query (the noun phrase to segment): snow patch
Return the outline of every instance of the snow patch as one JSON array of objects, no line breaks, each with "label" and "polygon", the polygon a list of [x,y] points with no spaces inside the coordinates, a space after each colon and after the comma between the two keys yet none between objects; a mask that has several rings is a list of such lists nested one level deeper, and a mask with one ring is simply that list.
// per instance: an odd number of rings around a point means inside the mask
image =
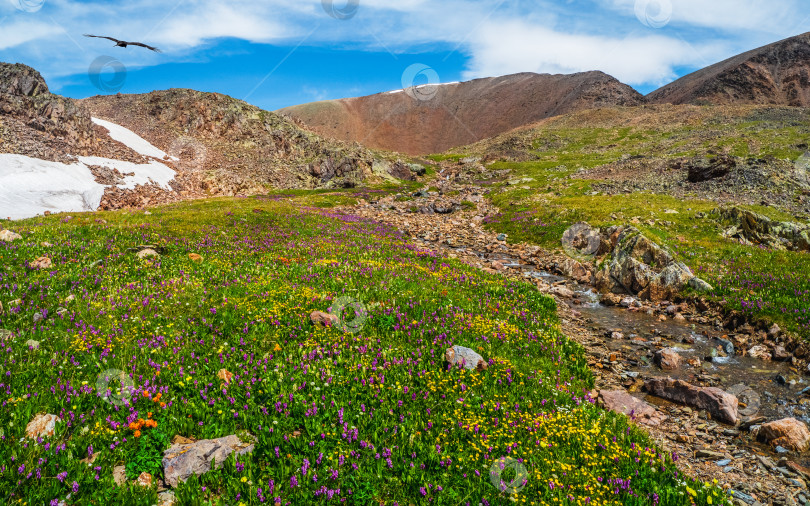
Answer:
[{"label": "snow patch", "polygon": [[96,182],[90,170],[83,163],[67,164],[42,160],[14,154],[0,154],[0,218],[24,219],[49,211],[54,212],[71,212],[94,211],[99,205],[104,192],[104,186]]},{"label": "snow patch", "polygon": [[173,180],[175,176],[175,171],[163,164],[156,161],[152,161],[147,164],[137,164],[129,162],[98,157],[79,157],[80,162],[86,166],[101,166],[116,169],[123,174],[135,173],[130,176],[124,176],[124,183],[115,186],[122,189],[133,189],[138,185],[146,185],[153,182],[157,184],[162,188],[166,190],[172,190],[168,183]]},{"label": "snow patch", "polygon": [[[450,82],[446,83],[439,83],[433,84],[429,83],[417,86],[414,86],[407,89],[419,89],[431,86],[446,86],[460,84],[460,82]],[[405,89],[399,89],[401,90],[388,91],[387,94],[397,94],[406,91]]]},{"label": "snow patch", "polygon": [[[161,160],[169,156],[165,152],[156,147],[132,131],[114,123],[96,118],[90,118],[94,123],[108,130],[111,138],[125,145],[134,151],[142,155],[160,159]],[[176,162],[180,159],[173,157],[168,157]]]}]

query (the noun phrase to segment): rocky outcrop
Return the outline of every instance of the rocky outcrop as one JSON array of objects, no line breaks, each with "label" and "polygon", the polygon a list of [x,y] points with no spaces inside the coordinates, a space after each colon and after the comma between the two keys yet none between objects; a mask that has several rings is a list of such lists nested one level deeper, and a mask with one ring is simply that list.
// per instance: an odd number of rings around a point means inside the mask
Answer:
[{"label": "rocky outcrop", "polygon": [[670,300],[688,286],[697,287],[712,288],[702,280],[694,281],[696,277],[686,265],[676,261],[670,253],[650,240],[634,227],[611,227],[602,231],[602,236],[608,240],[612,248],[610,257],[604,261],[595,276],[595,287],[603,293],[625,293],[649,300]]},{"label": "rocky outcrop", "polygon": [[693,161],[686,165],[688,172],[687,180],[691,183],[698,183],[723,177],[730,173],[735,168],[737,163],[734,158],[726,155],[722,155],[712,159],[703,158]]},{"label": "rocky outcrop", "polygon": [[738,414],[738,400],[735,396],[715,387],[697,387],[684,381],[670,378],[652,378],[645,383],[645,389],[651,394],[661,398],[707,411],[716,419],[733,425],[737,422]]},{"label": "rocky outcrop", "polygon": [[759,244],[781,250],[804,251],[810,251],[810,225],[793,222],[783,222],[772,220],[762,215],[737,207],[719,208],[713,212],[718,221],[725,227],[722,233],[724,237],[736,239],[745,244]]},{"label": "rocky outcrop", "polygon": [[21,235],[16,233],[9,230],[3,229],[5,230],[0,230],[0,241],[5,242],[11,242],[22,239]]},{"label": "rocky outcrop", "polygon": [[139,95],[120,95],[92,97],[79,101],[96,116],[116,123],[136,132],[154,145],[170,154],[177,155],[187,151],[188,165],[180,167],[181,171],[195,173],[200,179],[194,189],[211,194],[228,195],[264,193],[267,187],[308,189],[321,188],[351,188],[371,182],[384,182],[399,179],[414,179],[421,172],[418,168],[391,156],[371,151],[357,144],[349,144],[320,137],[288,118],[221,94],[182,89],[172,89]]},{"label": "rocky outcrop", "polygon": [[9,64],[0,62],[0,137],[3,141],[0,145],[0,153],[14,153],[54,161],[69,161],[65,154],[82,155],[90,154],[90,151],[97,142],[92,121],[88,112],[70,99],[51,94],[45,81],[36,70],[21,64]]}]

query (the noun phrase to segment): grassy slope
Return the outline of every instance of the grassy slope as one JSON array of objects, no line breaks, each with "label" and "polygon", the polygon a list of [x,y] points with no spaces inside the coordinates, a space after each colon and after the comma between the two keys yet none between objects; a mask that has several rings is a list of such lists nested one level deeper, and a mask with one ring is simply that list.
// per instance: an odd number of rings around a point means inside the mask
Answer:
[{"label": "grassy slope", "polygon": [[[537,160],[529,162],[495,162],[490,169],[511,169],[510,179],[529,177],[536,180],[513,186],[501,184],[493,200],[504,212],[489,226],[510,235],[510,241],[534,242],[551,248],[559,248],[563,232],[574,223],[584,220],[596,226],[626,224],[634,217],[640,217],[643,232],[667,245],[700,275],[715,286],[714,298],[729,301],[731,308],[742,309],[778,322],[784,328],[810,338],[807,296],[810,291],[810,255],[741,245],[721,237],[716,224],[709,220],[696,218],[697,213],[710,211],[718,206],[713,202],[640,192],[618,196],[590,195],[594,181],[567,178],[583,168],[588,169],[617,161],[625,155],[667,158],[700,155],[727,150],[733,155],[797,159],[806,149],[810,119],[806,110],[785,108],[773,109],[754,107],[726,108],[671,107],[588,111],[547,121],[539,128],[511,133],[506,138],[518,138],[531,147]],[[794,220],[791,216],[770,207],[742,206],[775,219]],[[500,142],[503,138],[465,148],[465,154],[485,154]],[[457,158],[463,155],[441,155],[436,159]],[[676,210],[680,214],[666,214],[665,210]],[[661,226],[662,221],[672,222],[673,226]],[[651,220],[661,220],[653,226],[646,223]]]},{"label": "grassy slope", "polygon": [[[41,504],[68,498],[67,504],[154,504],[156,491],[113,486],[112,467],[127,464],[131,476],[147,469],[159,473],[161,452],[170,437],[214,438],[236,433],[256,436],[254,453],[183,484],[176,491],[180,504],[274,504],[310,504],[322,502],[372,503],[501,504],[510,498],[493,486],[489,472],[502,456],[518,460],[526,470],[525,487],[514,498],[525,504],[567,503],[569,495],[578,504],[649,504],[654,493],[665,504],[720,502],[718,490],[677,477],[670,459],[650,448],[649,440],[623,417],[603,412],[581,397],[593,384],[581,347],[559,334],[554,302],[528,285],[486,274],[410,246],[392,230],[318,208],[289,204],[290,194],[283,197],[197,201],[152,210],[152,215],[118,212],[37,218],[13,224],[26,239],[0,246],[0,301],[23,300],[20,306],[0,316],[0,328],[13,331],[3,339],[2,385],[0,494],[4,503]],[[361,304],[343,315],[349,321],[364,307],[366,318],[358,332],[313,327],[307,316],[313,310],[326,310],[343,295]],[[449,371],[443,364],[444,350],[453,343],[477,349],[491,364],[486,372]],[[39,441],[23,440],[27,421],[41,411],[62,416],[54,437]],[[125,370],[135,387],[128,405],[116,407],[102,397],[117,392],[118,382],[104,382]],[[158,261],[139,261],[128,248],[146,242],[166,248]],[[25,262],[49,254],[55,266],[43,271],[29,271]],[[129,424],[139,419],[156,420],[156,428],[143,427],[138,438]],[[216,377],[221,367],[236,375],[229,387]],[[98,455],[92,467],[78,461],[92,452]],[[507,484],[515,478],[515,469],[507,469],[500,478]],[[32,325],[33,313],[46,311],[46,321]],[[205,261],[193,264],[188,253],[202,254]],[[28,338],[41,342],[38,351],[25,345]]]}]

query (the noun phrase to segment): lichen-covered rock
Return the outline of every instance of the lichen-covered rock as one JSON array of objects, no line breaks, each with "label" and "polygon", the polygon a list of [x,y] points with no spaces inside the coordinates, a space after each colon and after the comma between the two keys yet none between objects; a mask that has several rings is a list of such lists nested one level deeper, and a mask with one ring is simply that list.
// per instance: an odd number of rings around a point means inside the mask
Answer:
[{"label": "lichen-covered rock", "polygon": [[448,348],[445,355],[447,362],[454,366],[460,364],[469,370],[476,370],[481,371],[486,370],[488,365],[481,355],[469,348],[456,345],[451,348]]},{"label": "lichen-covered rock", "polygon": [[319,325],[325,327],[330,327],[338,324],[340,320],[338,316],[328,313],[320,311],[313,311],[310,315],[311,322],[315,325]]},{"label": "lichen-covered rock", "polygon": [[35,439],[41,437],[46,437],[53,436],[55,432],[56,423],[62,420],[57,415],[51,414],[38,414],[26,425],[26,435],[28,438]]},{"label": "lichen-covered rock", "polygon": [[29,262],[29,267],[32,269],[46,269],[52,267],[53,264],[51,259],[48,257],[42,256],[44,257],[39,257],[33,261]]},{"label": "lichen-covered rock", "polygon": [[0,242],[11,242],[22,239],[22,236],[19,234],[6,229],[2,229],[4,230],[0,230]]},{"label": "lichen-covered rock", "polygon": [[175,444],[165,451],[162,462],[164,470],[164,478],[167,485],[175,489],[180,482],[184,482],[192,475],[201,475],[211,470],[213,463],[219,469],[231,454],[239,456],[252,452],[255,444],[243,442],[236,434],[221,438],[208,440],[202,440],[191,443]]}]

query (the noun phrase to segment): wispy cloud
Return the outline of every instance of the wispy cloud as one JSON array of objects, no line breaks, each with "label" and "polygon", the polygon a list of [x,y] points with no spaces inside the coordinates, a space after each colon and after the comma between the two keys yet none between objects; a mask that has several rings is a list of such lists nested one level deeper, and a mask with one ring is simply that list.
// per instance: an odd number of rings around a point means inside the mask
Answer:
[{"label": "wispy cloud", "polygon": [[[659,30],[643,25],[636,17],[637,0],[403,0],[361,0],[356,16],[344,22],[327,15],[320,0],[133,0],[117,3],[94,0],[47,0],[39,12],[23,12],[0,0],[0,60],[25,62],[54,77],[82,73],[96,56],[105,52],[121,57],[130,69],[197,58],[224,39],[234,38],[256,43],[294,47],[306,36],[307,43],[328,49],[343,48],[389,51],[394,54],[430,47],[452,48],[467,57],[463,75],[470,78],[526,71],[564,73],[599,69],[633,85],[659,85],[677,76],[679,70],[703,66],[749,48],[803,31],[804,10],[800,0],[647,0],[669,4],[671,12]],[[154,44],[164,49],[163,55],[113,49],[106,41],[83,39],[80,34],[90,32]],[[335,5],[344,5],[346,0],[335,0]]]}]

